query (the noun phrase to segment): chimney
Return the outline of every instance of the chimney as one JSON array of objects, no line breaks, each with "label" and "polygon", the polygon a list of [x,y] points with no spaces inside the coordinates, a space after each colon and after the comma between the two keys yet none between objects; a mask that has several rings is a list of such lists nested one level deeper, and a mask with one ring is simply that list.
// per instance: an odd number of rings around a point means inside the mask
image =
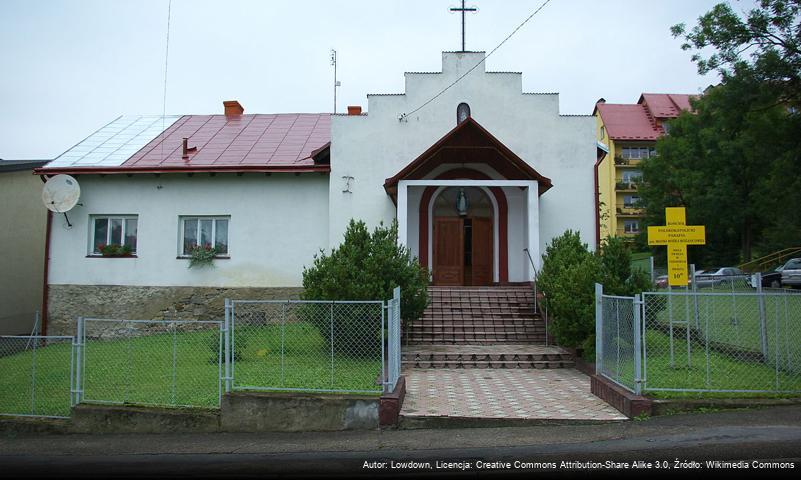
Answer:
[{"label": "chimney", "polygon": [[197,147],[188,147],[188,137],[184,137],[182,140],[182,159],[188,159],[189,157],[189,153],[193,153],[197,152]]},{"label": "chimney", "polygon": [[362,111],[362,107],[360,106],[349,106],[347,107],[348,115],[360,115]]},{"label": "chimney", "polygon": [[224,109],[225,116],[241,115],[244,113],[244,109],[238,101],[235,100],[223,101]]}]

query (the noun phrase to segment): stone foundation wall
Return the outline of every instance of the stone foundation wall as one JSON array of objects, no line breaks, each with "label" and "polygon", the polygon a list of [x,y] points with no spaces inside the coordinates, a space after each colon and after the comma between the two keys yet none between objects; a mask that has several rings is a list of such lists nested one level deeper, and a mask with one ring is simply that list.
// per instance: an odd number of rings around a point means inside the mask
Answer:
[{"label": "stone foundation wall", "polygon": [[76,331],[76,318],[81,316],[99,318],[139,320],[220,320],[224,318],[224,299],[229,298],[241,300],[273,300],[298,299],[303,290],[301,287],[245,288],[199,287],[153,287],[131,286],[81,285],[49,285],[48,304],[47,333],[51,335],[74,335]]}]

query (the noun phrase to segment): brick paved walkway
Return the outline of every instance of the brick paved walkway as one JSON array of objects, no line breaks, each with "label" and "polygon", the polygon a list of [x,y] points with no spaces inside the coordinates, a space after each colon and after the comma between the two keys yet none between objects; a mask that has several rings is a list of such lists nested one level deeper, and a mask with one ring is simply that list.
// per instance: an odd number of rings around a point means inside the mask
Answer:
[{"label": "brick paved walkway", "polygon": [[479,418],[509,418],[563,420],[587,420],[606,421],[627,419],[621,413],[591,393],[589,377],[574,369],[563,368],[547,370],[515,369],[409,369],[405,370],[407,392],[400,415],[411,417],[425,416]]}]

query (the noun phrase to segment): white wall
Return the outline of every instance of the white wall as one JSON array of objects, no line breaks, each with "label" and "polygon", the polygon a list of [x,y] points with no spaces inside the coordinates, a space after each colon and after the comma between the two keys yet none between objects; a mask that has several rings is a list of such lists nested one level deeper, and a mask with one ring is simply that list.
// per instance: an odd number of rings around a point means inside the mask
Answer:
[{"label": "white wall", "polygon": [[[485,73],[483,64],[436,100],[402,122],[398,120],[399,114],[410,112],[435,95],[483,58],[483,52],[443,53],[443,73],[407,73],[405,95],[368,95],[368,116],[333,116],[332,133],[329,238],[333,245],[339,244],[350,218],[361,218],[371,227],[381,221],[390,222],[395,216],[395,207],[383,188],[384,181],[395,174],[456,126],[456,108],[461,101],[470,104],[472,117],[492,134],[540,173],[553,181],[554,187],[540,197],[540,247],[542,252],[550,240],[569,228],[580,231],[583,242],[594,244],[594,226],[593,167],[595,159],[595,119],[591,116],[559,116],[557,94],[523,94],[521,73]],[[511,265],[516,261],[523,262],[523,222],[510,216],[509,235],[520,237],[519,245],[510,243],[510,281],[519,281],[524,268]],[[354,176],[352,193],[342,193],[343,175]],[[409,216],[410,244],[416,250],[412,227],[417,223]],[[415,205],[410,201],[409,212],[414,211]],[[523,208],[525,200],[521,196],[519,205]],[[510,198],[510,214],[514,206]]]},{"label": "white wall", "polygon": [[[54,216],[51,236],[50,284],[172,286],[269,287],[301,286],[303,265],[310,265],[314,254],[328,246],[328,176],[315,173],[296,176],[291,174],[245,174],[239,177],[234,174],[196,174],[190,178],[186,174],[142,175],[79,176],[82,206],[77,206],[68,214],[73,227],[67,230],[63,215]],[[229,259],[216,259],[213,268],[188,269],[188,260],[178,259],[179,215],[230,215],[229,234]],[[90,241],[89,214],[138,214],[138,235],[137,258],[87,258]]]}]

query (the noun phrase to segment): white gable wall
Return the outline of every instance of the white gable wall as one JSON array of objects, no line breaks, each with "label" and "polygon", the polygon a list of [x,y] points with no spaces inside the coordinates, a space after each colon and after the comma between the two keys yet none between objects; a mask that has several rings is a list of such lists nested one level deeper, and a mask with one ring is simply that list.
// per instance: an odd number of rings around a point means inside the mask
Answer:
[{"label": "white gable wall", "polygon": [[[234,174],[196,174],[190,178],[186,174],[140,175],[79,176],[82,204],[68,213],[73,228],[67,230],[63,215],[54,215],[51,236],[49,284],[159,286],[256,287],[301,286],[303,266],[311,264],[314,254],[328,245],[328,176],[315,173],[296,176],[291,174],[245,174],[241,177]],[[216,259],[212,268],[188,268],[188,260],[175,258],[179,255],[179,218],[183,215],[230,215],[229,234],[229,259]],[[87,258],[90,244],[89,215],[138,215],[138,258]]]},{"label": "white gable wall", "polygon": [[[593,245],[595,224],[592,169],[595,161],[594,119],[590,116],[559,116],[557,94],[523,94],[521,73],[486,73],[482,64],[457,84],[421,110],[399,122],[399,115],[413,110],[435,95],[483,58],[483,52],[447,53],[443,54],[443,73],[406,73],[406,95],[368,95],[368,116],[335,116],[332,120],[331,173],[329,235],[331,245],[339,244],[350,218],[364,219],[370,227],[395,218],[395,207],[383,188],[384,181],[395,174],[456,126],[456,109],[460,102],[468,103],[474,119],[541,174],[551,179],[554,186],[540,198],[540,249],[566,229],[580,230],[583,241]],[[509,244],[510,281],[524,280],[517,276],[525,270],[511,265],[526,260],[522,251],[523,218],[512,215],[509,220],[509,237],[519,238],[520,245]],[[409,225],[416,225],[415,205],[419,205],[419,195],[410,197]],[[514,204],[524,205],[525,199],[521,192],[520,199],[509,193],[510,215]],[[343,176],[353,176],[351,193],[343,193]],[[413,251],[417,248],[411,240]]]}]

